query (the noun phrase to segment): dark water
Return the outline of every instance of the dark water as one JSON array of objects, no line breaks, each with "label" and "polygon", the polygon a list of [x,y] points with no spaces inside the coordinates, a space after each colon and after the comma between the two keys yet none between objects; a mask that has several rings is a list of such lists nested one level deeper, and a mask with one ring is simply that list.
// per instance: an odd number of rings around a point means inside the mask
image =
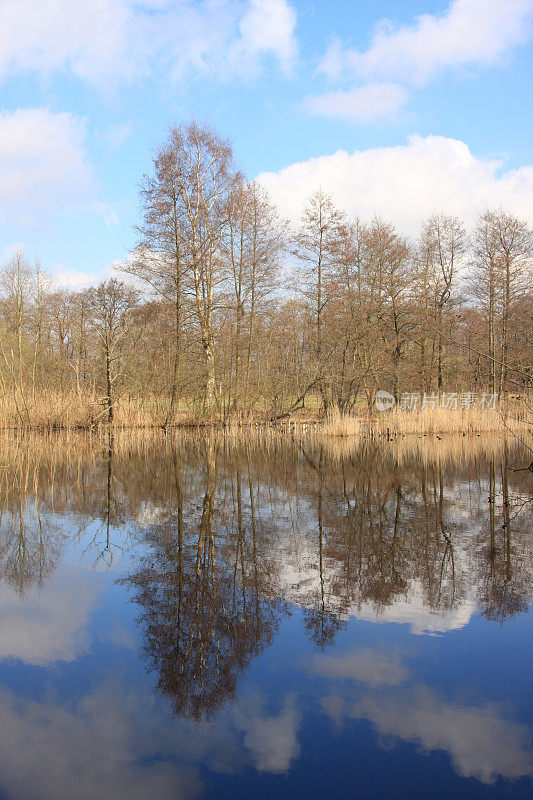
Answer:
[{"label": "dark water", "polygon": [[529,609],[533,593],[532,480],[527,453],[479,440],[424,449],[422,441],[386,448],[246,441],[174,437],[163,440],[100,440],[74,439],[3,441],[0,482],[0,798],[59,800],[126,798],[531,798],[533,767],[532,615]]}]

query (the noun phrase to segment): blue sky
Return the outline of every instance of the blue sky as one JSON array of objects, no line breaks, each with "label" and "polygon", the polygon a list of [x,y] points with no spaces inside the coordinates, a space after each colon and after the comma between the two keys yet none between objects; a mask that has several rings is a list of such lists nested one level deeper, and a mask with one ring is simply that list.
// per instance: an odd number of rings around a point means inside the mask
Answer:
[{"label": "blue sky", "polygon": [[197,118],[207,121],[232,141],[242,170],[265,183],[284,215],[295,220],[308,194],[321,185],[347,210],[366,219],[378,213],[412,236],[426,215],[438,209],[461,215],[470,225],[484,208],[501,205],[533,223],[533,170],[531,153],[533,48],[533,0],[333,0],[327,3],[302,0],[49,0],[0,0],[0,253],[5,260],[14,246],[22,246],[64,285],[84,285],[108,274],[112,264],[123,258],[136,239],[132,228],[138,216],[137,186],[169,124]]}]

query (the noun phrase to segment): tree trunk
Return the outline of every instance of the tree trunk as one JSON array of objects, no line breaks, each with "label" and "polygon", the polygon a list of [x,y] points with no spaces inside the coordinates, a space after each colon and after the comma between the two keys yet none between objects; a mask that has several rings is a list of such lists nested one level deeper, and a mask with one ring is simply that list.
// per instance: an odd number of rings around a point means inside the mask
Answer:
[{"label": "tree trunk", "polygon": [[206,412],[211,412],[215,408],[216,402],[216,379],[214,353],[213,341],[212,334],[207,333],[202,336],[202,341],[204,352],[206,380],[205,397],[205,408]]},{"label": "tree trunk", "polygon": [[489,385],[490,391],[493,395],[495,392],[495,344],[494,321],[495,305],[494,272],[494,267],[492,261],[490,265],[489,284],[489,357],[490,363],[489,367],[490,371],[489,376]]},{"label": "tree trunk", "polygon": [[106,364],[106,381],[107,395],[106,399],[108,412],[108,422],[112,423],[114,419],[114,413],[112,397],[112,388],[111,371],[109,347],[109,344],[106,338],[105,352]]}]

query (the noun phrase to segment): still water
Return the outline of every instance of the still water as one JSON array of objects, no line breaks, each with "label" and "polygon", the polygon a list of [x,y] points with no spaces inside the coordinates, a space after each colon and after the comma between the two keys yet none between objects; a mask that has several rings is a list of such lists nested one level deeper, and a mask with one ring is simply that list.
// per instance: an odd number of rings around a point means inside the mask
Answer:
[{"label": "still water", "polygon": [[511,444],[481,440],[426,443],[425,439],[380,446],[284,439],[235,439],[171,434],[166,437],[96,439],[80,436],[3,440],[0,483],[0,797],[15,800],[102,800],[149,798],[531,798],[533,767],[532,623],[533,553],[530,455]]}]

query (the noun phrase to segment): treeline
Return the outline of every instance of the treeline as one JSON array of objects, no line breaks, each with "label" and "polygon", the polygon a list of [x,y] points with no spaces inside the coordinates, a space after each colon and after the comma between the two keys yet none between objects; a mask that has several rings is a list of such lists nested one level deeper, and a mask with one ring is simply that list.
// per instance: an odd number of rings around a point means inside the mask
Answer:
[{"label": "treeline", "polygon": [[433,394],[464,390],[501,395],[530,388],[533,379],[532,352],[533,311],[532,274],[533,237],[525,222],[500,209],[484,213],[471,233],[458,218],[435,213],[423,224],[416,242],[408,239],[387,222],[377,218],[368,223],[346,216],[321,189],[310,197],[296,232],[283,221],[263,188],[245,178],[236,167],[231,146],[210,129],[194,124],[173,129],[154,157],[152,172],[142,178],[138,244],[122,266],[123,275],[81,292],[59,289],[19,252],[2,268],[0,312],[0,379],[3,402],[23,422],[29,422],[39,398],[73,396],[95,404],[91,419],[113,421],[117,400],[156,398],[162,424],[170,424],[185,413],[225,419],[253,414],[280,417],[309,404],[323,411],[352,412],[362,404],[371,408],[377,389],[386,389],[399,400],[403,391]]}]

